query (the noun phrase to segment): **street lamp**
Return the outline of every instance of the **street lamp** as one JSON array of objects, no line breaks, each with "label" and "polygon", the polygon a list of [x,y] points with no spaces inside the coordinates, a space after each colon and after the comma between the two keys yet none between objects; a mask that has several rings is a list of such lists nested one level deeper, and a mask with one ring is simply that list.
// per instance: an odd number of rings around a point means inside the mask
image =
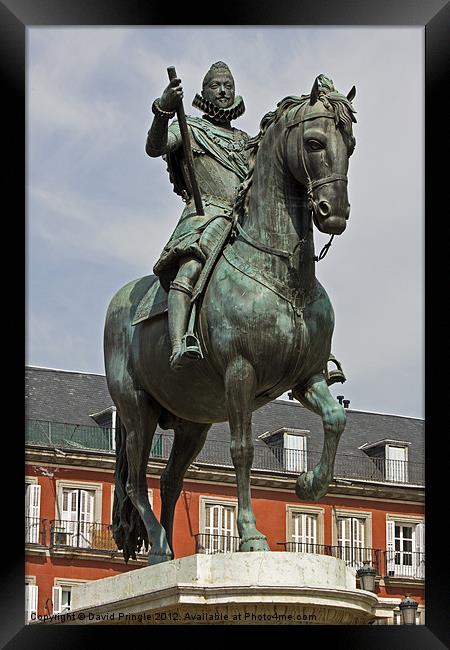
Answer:
[{"label": "street lamp", "polygon": [[361,589],[368,591],[375,592],[375,577],[377,573],[375,568],[366,562],[357,572],[357,576],[361,579],[360,580]]},{"label": "street lamp", "polygon": [[418,607],[418,603],[408,595],[399,603],[400,612],[402,616],[403,624],[408,625],[416,625],[416,612]]}]

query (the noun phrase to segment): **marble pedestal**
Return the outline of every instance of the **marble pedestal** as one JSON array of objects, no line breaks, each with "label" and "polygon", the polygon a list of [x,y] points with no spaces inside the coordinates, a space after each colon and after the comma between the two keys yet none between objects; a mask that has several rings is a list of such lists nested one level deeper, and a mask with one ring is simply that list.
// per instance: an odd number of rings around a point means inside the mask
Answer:
[{"label": "marble pedestal", "polygon": [[157,625],[192,624],[367,624],[375,619],[375,612],[378,600],[375,594],[356,588],[356,572],[343,561],[332,557],[303,553],[273,552],[250,552],[209,555],[198,554],[157,565],[142,568],[75,587],[72,594],[72,611],[65,617],[54,618],[50,623],[75,624],[153,624]]}]

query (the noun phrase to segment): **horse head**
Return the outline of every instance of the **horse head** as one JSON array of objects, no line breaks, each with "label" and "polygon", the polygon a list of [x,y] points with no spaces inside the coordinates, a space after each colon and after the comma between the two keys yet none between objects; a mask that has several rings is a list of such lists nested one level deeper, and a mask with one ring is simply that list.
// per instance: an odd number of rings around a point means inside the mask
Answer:
[{"label": "horse head", "polygon": [[350,211],[347,192],[347,174],[349,158],[355,148],[355,139],[352,132],[352,122],[356,122],[351,102],[356,92],[355,86],[345,97],[336,91],[332,82],[323,75],[316,78],[310,95],[304,95],[294,112],[290,111],[286,117],[286,126],[288,130],[286,151],[288,168],[296,180],[305,187],[308,201],[316,227],[322,232],[338,236],[345,230]]}]

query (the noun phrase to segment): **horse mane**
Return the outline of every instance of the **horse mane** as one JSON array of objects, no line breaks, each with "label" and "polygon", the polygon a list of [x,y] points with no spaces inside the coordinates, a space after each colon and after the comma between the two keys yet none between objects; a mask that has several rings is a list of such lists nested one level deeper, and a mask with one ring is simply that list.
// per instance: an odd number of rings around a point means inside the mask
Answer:
[{"label": "horse mane", "polygon": [[[276,109],[265,114],[261,120],[259,133],[247,142],[246,149],[250,150],[248,161],[248,173],[239,188],[233,210],[235,217],[240,221],[247,212],[256,160],[260,144],[269,127],[277,122],[286,111],[296,106],[301,107],[309,101],[311,95],[303,95],[299,96],[287,96],[278,103]],[[355,111],[347,97],[336,91],[332,85],[325,84],[319,91],[318,98],[326,108],[334,113],[336,126],[341,129],[349,139],[350,149],[350,156],[353,151],[355,144],[355,139],[352,134],[352,123],[357,121],[354,115]],[[321,74],[319,79],[325,78]]]}]

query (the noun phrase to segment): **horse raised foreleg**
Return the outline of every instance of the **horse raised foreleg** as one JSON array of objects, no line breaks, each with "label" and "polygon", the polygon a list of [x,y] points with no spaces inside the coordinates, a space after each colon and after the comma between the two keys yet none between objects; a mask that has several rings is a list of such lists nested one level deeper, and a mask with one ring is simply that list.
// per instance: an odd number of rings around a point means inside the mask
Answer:
[{"label": "horse raised foreleg", "polygon": [[211,425],[199,424],[182,420],[178,420],[174,428],[175,436],[169,460],[160,478],[162,507],[161,512],[161,523],[165,530],[168,542],[173,551],[172,541],[173,523],[175,507],[181,491],[186,470],[202,448]]},{"label": "horse raised foreleg", "polygon": [[296,484],[296,494],[299,499],[310,501],[317,501],[326,494],[333,475],[334,461],[339,440],[345,426],[346,418],[344,409],[333,397],[330,392],[323,373],[312,377],[307,384],[301,388],[297,387],[292,390],[294,397],[300,401],[304,406],[321,416],[324,429],[324,444],[320,461],[313,469],[299,475]]},{"label": "horse raised foreleg", "polygon": [[252,365],[245,358],[237,357],[228,365],[225,376],[225,390],[231,437],[231,455],[236,474],[238,498],[238,512],[237,523],[239,535],[241,539],[239,551],[263,551],[270,550],[265,536],[256,529],[255,517],[252,509],[250,483],[250,473],[254,452],[252,439],[251,420],[252,406],[254,398],[256,385],[255,373]]},{"label": "horse raised foreleg", "polygon": [[151,445],[160,409],[143,390],[136,390],[133,394],[133,399],[129,399],[120,407],[120,414],[126,429],[126,453],[128,465],[128,476],[126,484],[126,492],[142,519],[147,532],[150,548],[148,559],[148,564],[155,564],[173,559],[172,553],[167,540],[165,531],[155,516],[149,502],[146,472]]}]

